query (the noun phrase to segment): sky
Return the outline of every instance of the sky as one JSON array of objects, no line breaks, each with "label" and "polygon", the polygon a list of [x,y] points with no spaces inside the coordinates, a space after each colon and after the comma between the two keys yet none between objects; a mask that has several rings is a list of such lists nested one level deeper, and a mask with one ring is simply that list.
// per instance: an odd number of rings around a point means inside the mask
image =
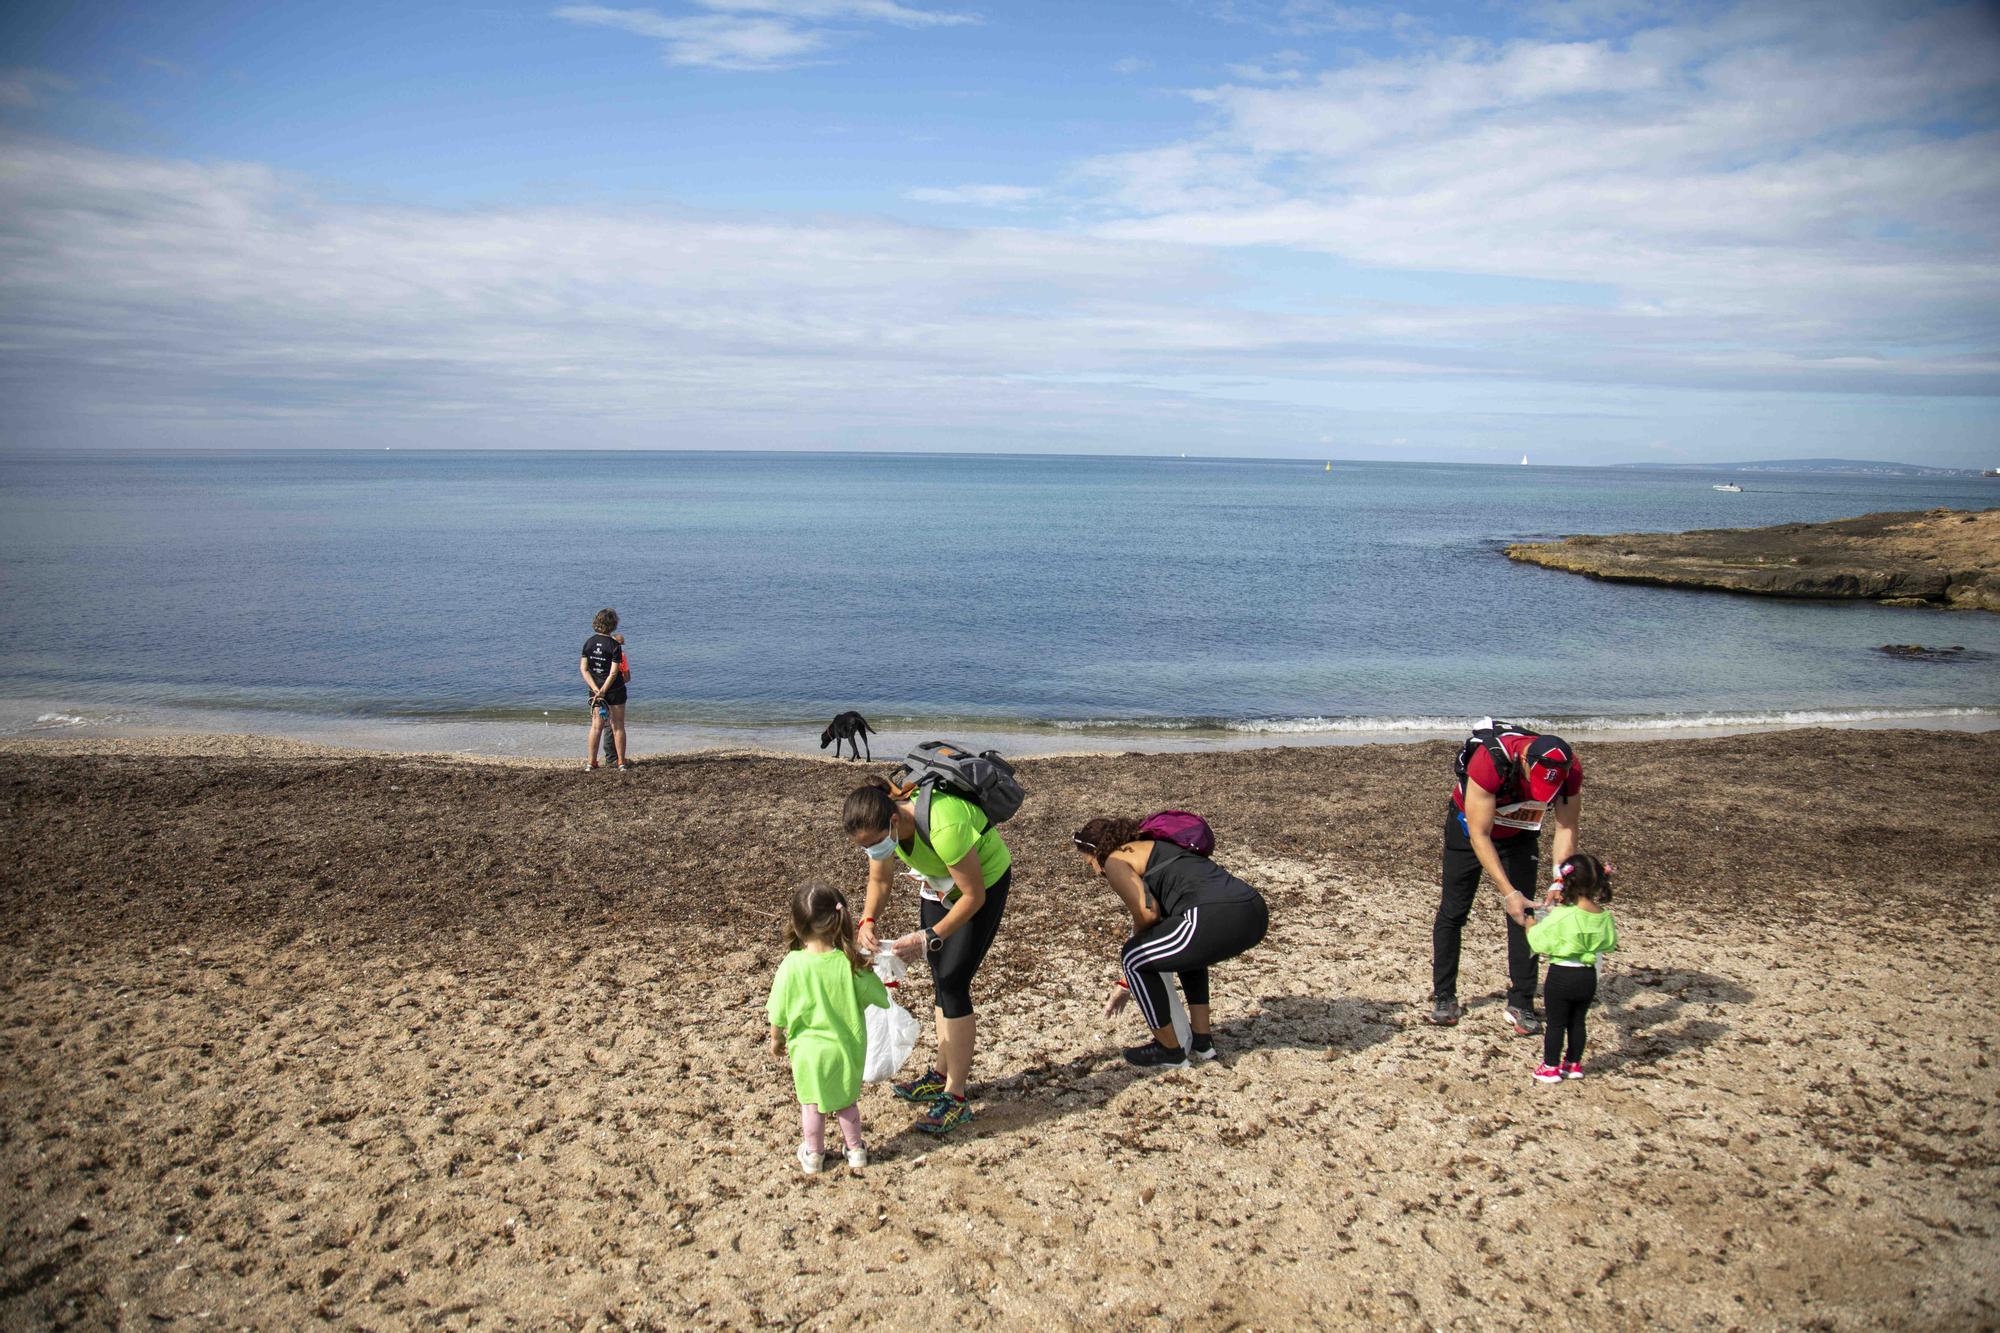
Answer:
[{"label": "sky", "polygon": [[2000,4],[1597,1],[1381,5],[1312,0],[668,0],[590,4],[13,0],[0,14],[0,448],[707,448],[1018,451],[1612,464],[1835,456],[2000,467]]}]

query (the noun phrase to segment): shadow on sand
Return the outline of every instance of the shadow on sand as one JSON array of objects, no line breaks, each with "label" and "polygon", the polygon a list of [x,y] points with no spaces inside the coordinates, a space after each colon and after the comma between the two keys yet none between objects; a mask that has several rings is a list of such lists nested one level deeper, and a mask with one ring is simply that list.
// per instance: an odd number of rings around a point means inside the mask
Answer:
[{"label": "shadow on sand", "polygon": [[[1137,1079],[1165,1076],[1200,1077],[1208,1066],[1198,1063],[1189,1071],[1147,1071],[1125,1064],[1119,1048],[1110,1047],[1065,1061],[1049,1062],[1005,1075],[975,1089],[980,1104],[976,1124],[988,1133],[1019,1133],[1058,1118],[1104,1106]],[[1224,1069],[1249,1050],[1296,1049],[1359,1052],[1389,1039],[1401,1024],[1402,1005],[1347,998],[1290,995],[1261,997],[1259,1013],[1224,1020],[1214,1026],[1214,1036]]]},{"label": "shadow on sand", "polygon": [[1598,1057],[1586,1046],[1586,1063],[1595,1070],[1606,1072],[1633,1072],[1677,1054],[1702,1049],[1730,1031],[1730,1026],[1706,1015],[1711,1007],[1741,1004],[1753,998],[1752,992],[1734,980],[1691,969],[1633,967],[1617,969],[1604,980],[1591,1016],[1593,1021],[1607,1021],[1620,1032],[1620,1046]]}]

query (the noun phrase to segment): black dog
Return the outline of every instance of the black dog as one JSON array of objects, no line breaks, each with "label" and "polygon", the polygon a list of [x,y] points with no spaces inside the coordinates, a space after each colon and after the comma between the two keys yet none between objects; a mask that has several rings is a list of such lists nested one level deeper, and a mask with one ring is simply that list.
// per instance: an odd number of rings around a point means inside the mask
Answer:
[{"label": "black dog", "polygon": [[[837,757],[839,753],[839,742],[845,741],[852,752],[850,758],[857,759],[862,758],[862,748],[867,745],[871,729],[864,717],[856,711],[846,711],[837,715],[822,733],[820,746],[823,750],[832,744]],[[856,737],[860,738],[861,746],[856,746]],[[872,749],[867,755],[872,762]]]}]

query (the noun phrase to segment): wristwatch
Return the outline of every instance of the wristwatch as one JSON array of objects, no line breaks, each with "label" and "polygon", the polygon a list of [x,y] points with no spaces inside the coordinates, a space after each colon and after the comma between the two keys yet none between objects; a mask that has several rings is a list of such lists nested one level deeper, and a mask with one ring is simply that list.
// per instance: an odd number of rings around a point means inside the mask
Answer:
[{"label": "wristwatch", "polygon": [[934,953],[941,951],[943,941],[931,927],[924,927],[923,932],[926,942],[927,952]]}]

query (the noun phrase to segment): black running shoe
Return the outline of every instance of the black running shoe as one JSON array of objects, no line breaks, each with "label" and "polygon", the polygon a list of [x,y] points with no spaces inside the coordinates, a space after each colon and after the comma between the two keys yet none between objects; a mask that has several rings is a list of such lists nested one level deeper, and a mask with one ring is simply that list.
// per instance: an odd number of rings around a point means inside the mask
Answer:
[{"label": "black running shoe", "polygon": [[1164,1047],[1155,1040],[1140,1046],[1125,1048],[1123,1052],[1124,1059],[1130,1064],[1144,1068],[1188,1068],[1189,1064],[1186,1053],[1181,1047]]},{"label": "black running shoe", "polygon": [[1219,1053],[1214,1044],[1212,1034],[1193,1034],[1188,1049],[1191,1062],[1204,1062],[1213,1061],[1219,1058]]},{"label": "black running shoe", "polygon": [[1503,1009],[1504,1018],[1517,1036],[1533,1036],[1543,1032],[1544,1026],[1540,1018],[1531,1008],[1525,1007],[1518,1008],[1510,1005]]},{"label": "black running shoe", "polygon": [[1432,1009],[1426,1017],[1430,1023],[1441,1026],[1455,1026],[1459,1021],[1462,1013],[1461,1008],[1455,998],[1447,997],[1434,998]]}]

